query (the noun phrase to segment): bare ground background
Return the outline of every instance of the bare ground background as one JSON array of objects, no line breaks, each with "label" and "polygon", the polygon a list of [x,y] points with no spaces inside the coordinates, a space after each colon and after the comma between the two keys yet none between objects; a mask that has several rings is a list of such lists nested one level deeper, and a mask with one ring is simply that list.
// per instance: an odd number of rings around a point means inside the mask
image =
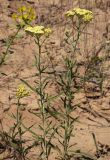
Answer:
[{"label": "bare ground background", "polygon": [[[76,1],[68,0],[38,0],[40,1],[34,0],[23,1],[15,0],[0,0],[0,55],[4,49],[4,44],[3,40],[15,32],[16,29],[14,20],[11,18],[11,14],[17,10],[22,4],[29,4],[33,6],[36,10],[38,17],[35,22],[37,24],[41,24],[47,26],[52,27],[53,33],[50,37],[47,46],[49,50],[55,66],[60,66],[56,69],[60,71],[63,69],[62,62],[62,55],[68,52],[67,48],[63,45],[64,32],[69,23],[64,16],[64,12],[73,7],[78,7],[89,9],[93,11],[94,15],[94,19],[86,30],[86,31],[81,38],[81,42],[79,45],[80,50],[78,51],[82,54],[78,57],[79,62],[82,62],[86,59],[87,55],[90,56],[99,50],[99,54],[102,55],[110,51],[110,0],[74,0]],[[80,123],[76,121],[75,126],[73,142],[76,144],[75,148],[80,149],[85,152],[90,154],[94,154],[96,150],[93,139],[92,133],[94,133],[98,142],[110,146],[110,76],[109,58],[105,65],[105,70],[108,76],[104,84],[105,85],[104,89],[107,94],[103,97],[93,91],[87,92],[88,96],[83,92],[75,95],[75,103],[80,102],[85,109],[77,109],[74,114],[74,116],[79,116]],[[7,113],[15,112],[16,108],[16,101],[15,94],[17,86],[20,83],[19,78],[25,79],[32,83],[34,79],[30,78],[35,72],[33,65],[34,59],[34,54],[36,50],[34,42],[32,38],[27,38],[24,32],[21,32],[20,35],[22,37],[15,40],[11,48],[11,53],[7,56],[5,64],[1,66],[0,71],[0,119],[2,119],[4,123],[4,128],[9,128],[7,127],[13,124],[13,123]],[[25,118],[25,124],[30,125],[34,122],[39,123],[38,120],[27,111],[31,110],[35,110],[37,107],[37,99],[36,95],[32,93],[30,97],[27,98],[22,102],[26,105],[22,112]],[[106,154],[101,156],[98,160],[110,160],[110,152]],[[56,88],[50,85],[48,91],[49,93],[53,92],[54,94]],[[49,61],[45,54],[43,55],[44,63],[49,63]],[[88,100],[92,112],[88,111]],[[78,70],[82,74],[83,72],[83,66]],[[51,160],[54,160],[54,152],[51,157]],[[104,44],[106,44],[105,47],[100,48]],[[99,98],[94,98],[97,94]],[[90,83],[87,87],[90,88]],[[29,136],[27,132],[27,137]],[[31,158],[32,156],[30,152]],[[51,45],[48,44],[51,43]]]}]

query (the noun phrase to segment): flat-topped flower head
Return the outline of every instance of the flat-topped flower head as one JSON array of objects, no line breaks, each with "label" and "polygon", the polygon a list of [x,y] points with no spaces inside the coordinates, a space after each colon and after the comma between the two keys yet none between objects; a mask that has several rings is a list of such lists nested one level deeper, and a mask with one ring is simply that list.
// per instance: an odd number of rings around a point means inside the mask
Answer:
[{"label": "flat-topped flower head", "polygon": [[36,35],[40,36],[44,34],[44,26],[38,26],[32,27],[30,26],[26,28],[25,31],[30,34],[32,35]]},{"label": "flat-topped flower head", "polygon": [[73,17],[75,14],[75,12],[71,10],[68,11],[64,14],[68,17]]},{"label": "flat-topped flower head", "polygon": [[29,92],[28,92],[23,84],[20,84],[17,89],[16,94],[17,98],[20,98],[18,99],[25,97],[29,95]]},{"label": "flat-topped flower head", "polygon": [[49,36],[49,34],[53,31],[49,28],[45,28],[44,26],[36,26],[32,27],[30,26],[26,28],[25,31],[30,34],[33,35],[39,36],[46,35],[44,36]]},{"label": "flat-topped flower head", "polygon": [[88,10],[79,8],[74,8],[73,11],[74,11],[76,15],[80,16],[84,16],[86,14],[92,14],[92,12]]},{"label": "flat-topped flower head", "polygon": [[92,20],[93,18],[93,13],[91,11],[84,9],[78,8],[73,9],[74,13],[75,11],[76,16],[77,16],[81,18],[83,18],[81,19],[85,22],[88,22]]},{"label": "flat-topped flower head", "polygon": [[84,9],[78,8],[74,8],[74,9],[67,11],[66,14],[67,17],[73,17],[75,14],[76,17],[84,22],[90,22],[93,18],[93,13],[91,11]]},{"label": "flat-topped flower head", "polygon": [[14,13],[12,16],[13,19],[16,20],[16,21],[19,25],[24,26],[27,24],[29,24],[36,18],[36,14],[34,9],[30,7],[23,6],[18,9],[18,13]]},{"label": "flat-topped flower head", "polygon": [[84,14],[83,21],[85,22],[89,22],[93,19],[93,15],[91,14],[86,14],[85,16]]}]

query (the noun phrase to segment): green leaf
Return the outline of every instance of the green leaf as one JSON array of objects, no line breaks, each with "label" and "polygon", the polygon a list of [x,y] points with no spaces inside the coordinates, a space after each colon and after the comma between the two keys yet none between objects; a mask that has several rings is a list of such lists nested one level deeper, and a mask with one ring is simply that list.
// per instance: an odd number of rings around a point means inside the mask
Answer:
[{"label": "green leaf", "polygon": [[31,133],[33,134],[31,135],[34,135],[38,140],[39,136],[40,135],[38,135],[33,131],[30,129],[30,126],[29,128],[27,127],[22,123],[22,125],[25,129]]},{"label": "green leaf", "polygon": [[63,95],[63,92],[59,93],[59,94],[54,96],[50,96],[48,99],[48,101],[52,101],[58,98],[62,95]]},{"label": "green leaf", "polygon": [[23,83],[27,85],[32,91],[36,92],[35,88],[34,88],[26,81],[22,79],[20,79]]},{"label": "green leaf", "polygon": [[40,125],[38,125],[40,129],[40,130],[44,131],[43,127]]}]

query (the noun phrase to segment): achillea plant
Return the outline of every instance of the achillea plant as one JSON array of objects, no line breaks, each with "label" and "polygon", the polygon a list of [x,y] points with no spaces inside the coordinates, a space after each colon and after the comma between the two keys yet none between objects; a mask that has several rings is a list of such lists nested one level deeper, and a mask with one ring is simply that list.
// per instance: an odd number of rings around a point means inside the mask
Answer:
[{"label": "achillea plant", "polygon": [[[60,109],[51,106],[50,101],[56,98],[52,95],[50,96],[46,91],[48,85],[50,81],[50,76],[47,71],[48,66],[45,66],[42,62],[42,50],[46,40],[48,40],[48,38],[52,32],[51,28],[47,28],[43,26],[37,25],[33,27],[30,24],[36,17],[34,10],[32,8],[24,7],[24,6],[19,9],[19,13],[12,16],[17,22],[18,31],[23,28],[28,35],[32,36],[36,44],[38,50],[35,56],[36,78],[35,83],[35,87],[31,86],[26,80],[21,79],[22,82],[28,86],[31,90],[35,92],[38,98],[38,110],[36,107],[36,111],[29,111],[33,114],[39,118],[41,123],[37,124],[38,132],[33,131],[31,127],[26,127],[23,123],[22,115],[20,111],[21,103],[21,99],[29,95],[29,93],[24,85],[19,85],[16,92],[17,102],[17,110],[16,114],[11,116],[15,119],[15,125],[10,129],[10,133],[11,140],[14,140],[18,146],[14,148],[16,150],[17,156],[15,155],[15,159],[26,160],[26,155],[31,147],[36,146],[40,148],[40,153],[38,158],[41,160],[48,160],[51,153],[52,148],[59,150],[59,156],[55,158],[62,160],[70,160],[72,156],[74,156],[75,152],[72,148],[74,144],[71,144],[71,140],[74,135],[73,130],[74,132],[74,123],[79,117],[73,117],[72,114],[78,106],[73,104],[74,100],[74,95],[79,89],[79,87],[77,91],[76,86],[76,77],[78,77],[77,69],[78,65],[76,57],[77,53],[77,46],[81,35],[84,29],[93,18],[93,13],[88,10],[77,8],[75,8],[66,12],[66,16],[70,18],[73,24],[73,20],[75,17],[75,23],[73,27],[76,31],[75,37],[70,30],[65,33],[66,38],[65,39],[66,44],[70,46],[71,50],[69,54],[64,57],[64,71],[59,73],[55,70],[54,70],[56,82],[59,87],[59,95],[55,96],[60,98],[61,102]],[[29,131],[35,137],[33,145],[26,148],[24,146],[23,136],[26,131]],[[53,140],[55,137],[59,141],[59,145],[53,144]],[[59,125],[53,124],[52,120],[53,116],[57,121]],[[25,131],[21,130],[23,126],[27,130]],[[10,47],[11,43],[10,44],[8,47]],[[93,158],[88,158],[91,159]]]},{"label": "achillea plant", "polygon": [[[66,31],[66,43],[71,46],[72,46],[72,50],[70,55],[67,55],[64,59],[65,70],[64,72],[60,74],[55,72],[57,76],[56,80],[58,85],[60,86],[61,91],[61,95],[60,97],[62,102],[61,106],[62,106],[61,110],[59,110],[55,108],[51,108],[47,106],[48,97],[45,92],[45,88],[46,88],[48,82],[44,80],[43,82],[43,74],[46,73],[44,68],[42,68],[41,61],[41,51],[44,40],[42,42],[42,37],[43,37],[51,33],[51,29],[45,29],[45,27],[43,26],[28,27],[24,30],[32,36],[35,37],[35,41],[38,47],[38,57],[37,55],[35,56],[36,60],[36,65],[38,72],[39,81],[38,86],[36,89],[32,89],[33,90],[39,95],[39,99],[38,104],[39,104],[40,112],[39,114],[41,115],[42,126],[40,126],[40,128],[44,134],[41,136],[36,135],[36,137],[40,137],[42,139],[41,146],[42,150],[41,155],[45,155],[41,158],[48,159],[49,155],[48,151],[50,150],[48,140],[46,141],[49,132],[46,134],[46,126],[48,125],[47,121],[48,117],[48,113],[53,117],[57,119],[59,123],[59,127],[57,127],[55,131],[53,127],[53,129],[58,135],[58,137],[56,137],[60,143],[60,145],[58,146],[54,146],[54,145],[50,143],[51,144],[50,148],[53,145],[59,152],[59,157],[57,157],[57,159],[68,160],[70,159],[74,152],[72,148],[73,145],[70,144],[71,139],[73,136],[74,123],[77,119],[79,117],[72,117],[72,112],[76,109],[77,105],[73,106],[74,97],[74,93],[76,93],[75,86],[75,80],[77,76],[77,61],[75,58],[76,53],[77,49],[77,45],[79,41],[82,32],[87,24],[93,19],[93,15],[92,12],[84,9],[81,9],[77,8],[79,9],[74,9],[67,12],[65,16],[72,18],[72,21],[75,15],[77,18],[75,26],[76,32],[77,32],[76,37],[73,37],[70,31],[67,33]],[[23,80],[26,84],[32,88],[29,84]],[[61,145],[63,147],[58,147]],[[70,40],[72,39],[73,41]]]},{"label": "achillea plant", "polygon": [[29,94],[29,93],[25,87],[25,86],[21,84],[22,85],[18,86],[16,93],[17,100],[16,113],[11,113],[10,117],[13,121],[14,119],[14,123],[13,125],[9,127],[8,131],[4,129],[2,122],[1,121],[1,125],[2,131],[1,129],[0,134],[1,142],[4,144],[2,144],[4,148],[9,154],[7,157],[8,158],[4,157],[4,159],[7,158],[5,159],[9,158],[12,159],[12,158],[16,160],[25,160],[27,159],[27,155],[29,151],[32,147],[31,144],[29,147],[27,144],[27,140],[24,139],[24,135],[27,131],[28,130],[24,130],[22,126],[23,120],[23,114],[21,112],[21,108],[22,104],[21,103],[21,99],[28,96]]},{"label": "achillea plant", "polygon": [[[76,57],[77,53],[77,46],[81,36],[82,32],[88,23],[89,22],[93,19],[93,14],[91,11],[83,9],[77,8],[76,8],[66,12],[66,16],[70,18],[72,21],[73,23],[73,18],[77,17],[76,18],[75,20],[76,22],[73,27],[76,31],[76,35],[75,38],[73,34],[71,34],[71,31],[66,32],[66,37],[65,42],[72,48],[70,53],[66,56],[65,55],[64,62],[65,70],[61,73],[56,73],[57,75],[57,83],[60,87],[62,94],[61,96],[60,96],[62,104],[61,102],[62,109],[61,106],[59,110],[54,109],[52,112],[52,110],[51,108],[50,113],[52,116],[53,114],[51,113],[54,112],[55,111],[57,119],[62,123],[59,124],[60,126],[57,130],[59,144],[59,146],[56,146],[56,148],[59,152],[59,158],[57,159],[64,160],[69,160],[74,152],[73,148],[72,150],[73,145],[70,143],[71,139],[74,135],[73,133],[74,129],[74,123],[77,119],[79,117],[72,117],[72,114],[78,105],[73,105],[74,99],[74,94],[80,89],[76,90],[75,85],[76,81],[75,81],[78,76],[77,70],[78,66]],[[63,147],[58,147],[61,145]]]},{"label": "achillea plant", "polygon": [[11,39],[9,39],[7,44],[6,45],[6,50],[0,58],[0,66],[5,62],[6,58],[9,53],[10,48],[17,36],[21,30],[23,28],[27,25],[31,25],[31,22],[36,18],[36,14],[34,9],[30,7],[23,6],[18,9],[18,13],[13,13],[12,17],[16,22],[17,30],[13,36],[12,35]]},{"label": "achillea plant", "polygon": [[54,147],[54,145],[52,143],[52,139],[54,136],[56,130],[54,125],[53,125],[49,115],[48,113],[49,103],[50,96],[45,92],[48,82],[49,84],[49,77],[44,78],[44,74],[46,74],[46,69],[48,68],[43,65],[42,64],[42,57],[41,59],[42,52],[42,48],[45,42],[51,33],[53,31],[49,28],[45,28],[44,26],[38,26],[38,25],[33,27],[31,26],[29,26],[25,28],[26,33],[34,37],[35,42],[38,48],[38,52],[35,56],[35,64],[37,72],[36,77],[37,78],[36,81],[37,85],[33,88],[30,84],[29,85],[26,81],[22,80],[28,86],[38,95],[38,103],[39,109],[37,113],[31,112],[32,113],[38,117],[40,118],[41,124],[38,125],[39,131],[40,129],[41,134],[35,133],[34,131],[30,130],[31,133],[36,137],[35,141],[37,141],[39,147],[41,152],[39,156],[40,159],[44,160],[48,160],[51,152],[52,147]]},{"label": "achillea plant", "polygon": [[34,19],[35,21],[36,16],[37,18],[35,10],[31,7],[22,6],[22,8],[21,6],[18,10],[18,13],[14,13],[12,16],[13,19],[17,22],[17,26],[22,28],[23,27],[27,26],[25,25],[30,25],[30,24]]},{"label": "achillea plant", "polygon": [[20,84],[22,85],[19,85],[19,87],[17,89],[16,95],[18,99],[20,99],[29,95],[29,93],[26,89],[24,85]]},{"label": "achillea plant", "polygon": [[4,54],[1,56],[0,57],[0,66],[5,62],[6,58],[10,51],[11,46],[13,43],[16,37],[19,33],[21,29],[19,28],[18,28],[14,35],[11,37],[12,38],[8,40],[8,43],[6,43],[6,51],[2,53]]}]

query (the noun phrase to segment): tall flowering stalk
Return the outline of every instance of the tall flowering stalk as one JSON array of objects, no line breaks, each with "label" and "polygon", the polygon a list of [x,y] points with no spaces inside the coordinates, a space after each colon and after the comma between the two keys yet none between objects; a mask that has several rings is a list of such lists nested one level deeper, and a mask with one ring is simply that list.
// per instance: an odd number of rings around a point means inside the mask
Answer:
[{"label": "tall flowering stalk", "polygon": [[22,126],[22,122],[23,124],[22,119],[23,121],[22,113],[20,112],[21,104],[21,99],[25,97],[29,96],[29,90],[28,92],[24,85],[20,84],[22,85],[19,85],[16,92],[17,100],[17,111],[15,116],[14,117],[16,121],[15,125],[14,123],[13,132],[13,137],[18,138],[19,143],[17,144],[19,144],[17,150],[17,151],[19,155],[18,157],[22,160],[25,160],[26,159],[26,155],[28,150],[28,148],[25,148],[23,144],[24,143],[23,140],[24,142],[23,136],[26,131],[23,131]]},{"label": "tall flowering stalk", "polygon": [[[56,112],[61,123],[60,126],[60,128],[58,128],[57,132],[60,138],[61,139],[58,138],[59,141],[62,148],[58,146],[57,147],[58,150],[60,154],[59,159],[66,160],[72,159],[71,158],[71,156],[74,151],[72,149],[71,139],[74,135],[73,136],[74,123],[77,119],[79,117],[72,117],[72,113],[73,113],[77,106],[78,105],[73,105],[74,97],[74,95],[77,91],[75,87],[76,81],[75,82],[77,75],[78,77],[77,68],[77,62],[76,58],[77,54],[77,46],[82,32],[87,24],[93,19],[93,15],[91,11],[83,9],[77,8],[76,8],[66,12],[66,16],[70,18],[73,23],[73,19],[75,18],[76,24],[72,27],[76,30],[77,34],[76,36],[72,35],[71,31],[66,32],[66,37],[65,42],[66,40],[67,45],[69,45],[72,49],[69,55],[66,56],[66,58],[64,58],[64,63],[65,69],[62,73],[58,73],[57,83],[60,87],[60,88],[63,93],[61,97],[62,104],[63,108],[62,109],[58,111],[56,109]],[[63,130],[63,134],[62,132]]]},{"label": "tall flowering stalk", "polygon": [[9,130],[7,132],[7,130],[5,131],[2,124],[2,131],[0,131],[0,137],[2,137],[3,144],[7,145],[5,147],[7,148],[7,152],[8,152],[11,154],[8,156],[16,160],[25,160],[27,159],[27,155],[31,147],[32,146],[26,146],[26,141],[23,136],[26,132],[28,130],[24,130],[22,126],[23,120],[23,116],[21,112],[21,108],[22,104],[21,103],[21,99],[28,96],[29,94],[29,93],[25,87],[24,85],[19,85],[17,89],[16,94],[17,100],[16,113],[13,113],[9,116],[14,120],[14,124],[11,126],[9,126]]},{"label": "tall flowering stalk", "polygon": [[[87,25],[93,18],[93,13],[91,11],[84,9],[79,8],[75,8],[73,9],[72,9],[66,12],[65,14],[67,18],[70,18],[73,24],[73,28],[77,33],[77,35],[75,39],[73,36],[73,41],[71,42],[73,49],[73,54],[72,52],[73,56],[76,51],[76,48],[81,34]],[[73,22],[74,20],[74,18],[77,23],[74,24]],[[71,37],[67,36],[68,39]]]},{"label": "tall flowering stalk", "polygon": [[55,131],[53,124],[52,126],[52,122],[49,118],[48,109],[49,105],[48,101],[49,97],[45,90],[47,85],[49,82],[49,77],[44,78],[44,74],[46,73],[47,66],[46,68],[43,64],[42,66],[42,56],[41,58],[42,52],[42,48],[44,44],[44,43],[49,36],[52,31],[50,28],[46,28],[43,26],[38,26],[32,27],[30,26],[25,29],[26,32],[35,38],[35,42],[38,48],[38,52],[35,56],[35,63],[37,71],[37,81],[36,79],[37,84],[36,88],[32,89],[32,87],[23,80],[31,89],[35,91],[38,96],[38,103],[39,109],[38,113],[32,113],[39,117],[41,121],[41,125],[38,126],[42,134],[40,135],[39,135],[36,133],[34,133],[34,135],[36,134],[36,137],[39,145],[41,149],[40,158],[44,160],[48,160],[51,150],[51,149],[53,146],[52,142],[51,142],[53,135],[54,137]]}]

